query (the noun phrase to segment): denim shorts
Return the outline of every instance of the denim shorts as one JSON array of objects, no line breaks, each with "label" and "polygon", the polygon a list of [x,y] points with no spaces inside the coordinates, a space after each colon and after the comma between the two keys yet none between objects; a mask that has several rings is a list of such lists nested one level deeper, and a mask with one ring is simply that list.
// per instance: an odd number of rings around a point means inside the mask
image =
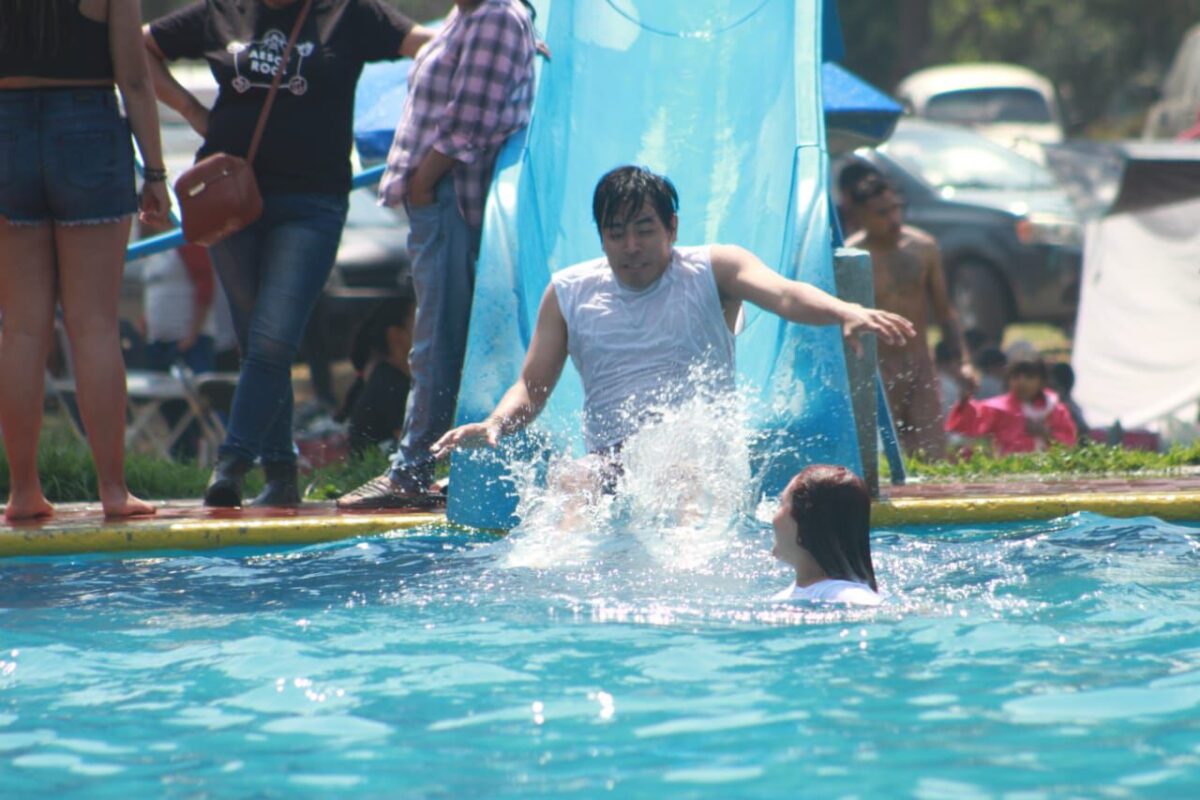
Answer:
[{"label": "denim shorts", "polygon": [[112,88],[68,88],[0,90],[0,216],[15,224],[34,224],[50,221],[67,224],[95,223],[119,220],[137,210],[132,143],[128,123],[120,114]]}]

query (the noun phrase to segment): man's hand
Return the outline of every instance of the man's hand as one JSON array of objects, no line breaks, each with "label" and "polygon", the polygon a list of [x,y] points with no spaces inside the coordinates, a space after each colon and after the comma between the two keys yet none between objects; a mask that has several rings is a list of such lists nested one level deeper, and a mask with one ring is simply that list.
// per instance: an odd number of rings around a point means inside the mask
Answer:
[{"label": "man's hand", "polygon": [[865,308],[858,304],[849,303],[842,324],[843,336],[855,354],[861,357],[863,350],[860,338],[863,334],[875,333],[886,343],[893,346],[901,346],[914,337],[916,332],[911,322],[903,316],[882,310]]},{"label": "man's hand", "polygon": [[453,450],[461,448],[496,447],[502,434],[502,422],[495,418],[489,417],[481,422],[467,424],[450,430],[429,448],[436,459],[440,459],[450,454]]},{"label": "man's hand", "polygon": [[406,202],[409,207],[424,207],[432,205],[436,199],[436,187],[459,162],[431,147],[408,178]]}]

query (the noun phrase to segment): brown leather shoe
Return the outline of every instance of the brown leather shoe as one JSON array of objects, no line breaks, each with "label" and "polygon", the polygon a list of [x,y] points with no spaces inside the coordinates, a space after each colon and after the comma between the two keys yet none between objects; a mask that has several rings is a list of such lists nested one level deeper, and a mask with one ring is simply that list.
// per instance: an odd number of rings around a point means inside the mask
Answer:
[{"label": "brown leather shoe", "polygon": [[390,510],[399,509],[424,510],[444,507],[446,499],[444,495],[425,492],[410,492],[393,480],[388,473],[384,473],[339,498],[336,502],[337,508],[347,510]]}]

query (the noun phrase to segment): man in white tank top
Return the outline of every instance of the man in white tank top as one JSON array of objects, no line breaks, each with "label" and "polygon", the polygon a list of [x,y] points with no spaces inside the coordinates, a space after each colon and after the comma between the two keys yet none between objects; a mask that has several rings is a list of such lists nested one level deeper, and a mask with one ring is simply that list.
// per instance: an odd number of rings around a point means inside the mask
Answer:
[{"label": "man in white tank top", "polygon": [[694,391],[695,375],[704,374],[713,382],[733,386],[733,332],[745,301],[790,321],[810,325],[840,325],[854,350],[861,351],[860,335],[873,332],[890,345],[900,345],[915,335],[911,322],[896,314],[845,302],[809,284],[784,278],[742,247],[728,245],[676,248],[678,194],[669,180],[638,166],[614,169],[601,179],[594,194],[593,210],[605,257],[556,272],[542,299],[534,332],[520,376],[486,419],[450,430],[432,448],[438,458],[459,447],[495,446],[503,435],[520,430],[538,415],[557,382],[569,355],[581,376],[585,394],[585,435],[590,453],[613,453],[635,428],[644,412]]}]

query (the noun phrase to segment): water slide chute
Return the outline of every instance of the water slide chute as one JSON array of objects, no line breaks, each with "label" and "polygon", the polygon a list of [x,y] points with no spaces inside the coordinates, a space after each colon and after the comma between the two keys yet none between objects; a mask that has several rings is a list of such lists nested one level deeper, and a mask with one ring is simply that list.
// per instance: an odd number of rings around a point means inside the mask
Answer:
[{"label": "water slide chute", "polygon": [[[723,242],[744,245],[782,273],[833,291],[831,242],[821,90],[823,4],[817,0],[555,0],[539,4],[539,23],[554,59],[541,67],[532,123],[502,151],[488,203],[457,422],[461,424],[484,418],[519,373],[541,297],[553,272],[602,253],[591,217],[591,195],[598,177],[615,166],[637,162],[670,176],[680,191],[680,244]],[[739,383],[754,393],[755,465],[763,491],[776,492],[805,463],[830,462],[860,468],[838,329],[792,325],[749,306],[737,349]],[[479,527],[510,528],[516,503],[504,454],[475,451],[453,456],[448,516],[453,522]],[[569,364],[536,426],[582,453],[580,429],[582,393],[577,375]]]}]

